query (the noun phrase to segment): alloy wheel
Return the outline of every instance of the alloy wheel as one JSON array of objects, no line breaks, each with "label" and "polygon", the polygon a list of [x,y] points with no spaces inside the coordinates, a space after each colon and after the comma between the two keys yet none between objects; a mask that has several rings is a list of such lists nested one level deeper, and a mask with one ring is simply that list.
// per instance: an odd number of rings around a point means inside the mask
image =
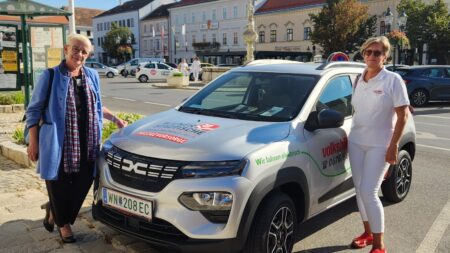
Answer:
[{"label": "alloy wheel", "polygon": [[288,253],[294,239],[293,231],[294,229],[294,219],[293,215],[292,210],[285,206],[282,206],[276,213],[271,221],[268,235],[267,246],[267,253]]},{"label": "alloy wheel", "polygon": [[415,91],[412,97],[413,102],[416,106],[420,106],[425,104],[427,101],[427,95],[424,91],[420,90],[416,91]]},{"label": "alloy wheel", "polygon": [[406,158],[402,158],[398,165],[397,164],[398,168],[396,178],[396,187],[397,195],[401,198],[408,193],[411,183],[411,161]]}]

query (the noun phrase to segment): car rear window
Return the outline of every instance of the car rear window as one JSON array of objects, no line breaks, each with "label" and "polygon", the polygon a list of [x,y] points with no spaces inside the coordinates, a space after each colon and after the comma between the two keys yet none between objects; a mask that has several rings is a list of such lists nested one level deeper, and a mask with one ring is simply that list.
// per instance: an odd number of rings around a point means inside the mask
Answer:
[{"label": "car rear window", "polygon": [[396,68],[395,73],[397,73],[401,76],[403,77],[409,75],[409,73],[412,71],[409,69],[404,69],[398,68],[400,69],[397,69]]}]

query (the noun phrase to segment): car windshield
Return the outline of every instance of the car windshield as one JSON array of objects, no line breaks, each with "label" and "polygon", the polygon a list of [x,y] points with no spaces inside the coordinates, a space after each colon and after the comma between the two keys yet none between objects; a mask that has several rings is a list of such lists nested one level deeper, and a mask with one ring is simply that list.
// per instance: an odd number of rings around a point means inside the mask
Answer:
[{"label": "car windshield", "polygon": [[400,69],[396,69],[394,72],[399,74],[399,75],[403,77],[409,75],[407,74],[411,71],[409,69],[405,69],[399,68]]},{"label": "car windshield", "polygon": [[296,117],[301,109],[305,101],[318,79],[318,76],[307,75],[276,73],[238,72],[230,72],[218,78],[186,102],[179,110],[183,112],[206,115],[247,120],[264,121],[288,121]]}]

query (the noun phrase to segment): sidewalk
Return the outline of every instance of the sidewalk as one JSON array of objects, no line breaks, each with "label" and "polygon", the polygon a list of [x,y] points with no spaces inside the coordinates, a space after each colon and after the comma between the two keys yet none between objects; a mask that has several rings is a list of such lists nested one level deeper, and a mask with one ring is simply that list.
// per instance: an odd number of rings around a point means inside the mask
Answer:
[{"label": "sidewalk", "polygon": [[[77,242],[73,244],[63,244],[57,232],[49,233],[43,228],[42,221],[46,211],[40,209],[40,205],[48,200],[44,181],[40,179],[33,168],[24,168],[0,154],[0,253],[25,252],[29,253],[46,252],[95,253],[110,252],[114,253],[123,252],[143,252],[158,253],[158,251],[151,249],[149,245],[130,237],[122,235],[98,222],[94,221],[91,215],[92,189],[88,195],[73,228]],[[0,142],[11,140],[10,135],[18,124],[24,113],[0,113]]]}]

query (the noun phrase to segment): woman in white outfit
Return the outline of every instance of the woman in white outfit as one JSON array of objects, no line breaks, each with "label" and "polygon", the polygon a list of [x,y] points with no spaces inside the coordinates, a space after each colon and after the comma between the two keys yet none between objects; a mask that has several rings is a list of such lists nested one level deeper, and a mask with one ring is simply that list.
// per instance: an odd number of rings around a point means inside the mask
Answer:
[{"label": "woman in white outfit", "polygon": [[401,136],[407,120],[409,101],[405,85],[401,77],[397,74],[384,69],[384,63],[390,54],[390,43],[386,37],[382,36],[368,39],[361,47],[361,52],[367,65],[366,69],[356,82],[352,102],[354,108],[353,123],[349,136],[349,155],[354,184],[356,190],[357,202],[364,226],[364,233],[358,237],[354,238],[351,245],[354,249],[372,245],[371,253],[387,253],[383,240],[384,232],[384,212],[382,204],[378,196],[378,192],[385,174],[390,164],[395,164],[397,161],[399,140]]},{"label": "woman in white outfit", "polygon": [[195,57],[193,62],[191,66],[191,70],[193,74],[194,80],[196,82],[197,82],[199,78],[199,74],[201,70],[201,64],[198,57]]},{"label": "woman in white outfit", "polygon": [[184,76],[189,76],[189,67],[187,63],[185,58],[184,57],[178,66],[178,69],[182,72]]}]

